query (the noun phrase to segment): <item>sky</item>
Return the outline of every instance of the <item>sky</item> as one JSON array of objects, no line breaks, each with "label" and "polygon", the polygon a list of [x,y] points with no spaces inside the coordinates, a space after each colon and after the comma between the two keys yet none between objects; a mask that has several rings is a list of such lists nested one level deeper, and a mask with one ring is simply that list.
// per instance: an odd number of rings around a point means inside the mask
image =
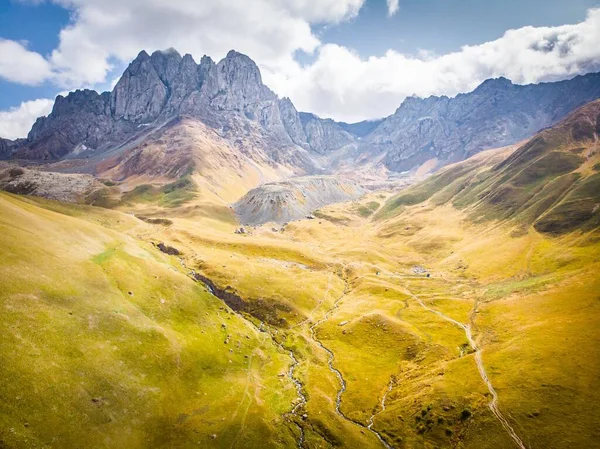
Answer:
[{"label": "sky", "polygon": [[407,96],[454,95],[471,90],[487,78],[504,76],[519,84],[558,80],[600,70],[600,0],[116,0],[0,0],[0,137],[10,138],[25,137],[37,117],[49,113],[56,95],[80,88],[110,90],[130,61],[143,49],[149,52],[174,47],[182,54],[190,53],[197,62],[205,53],[218,61],[231,49],[247,54],[259,65],[265,83],[280,96],[290,96],[297,109],[348,122],[379,118],[392,114]]}]

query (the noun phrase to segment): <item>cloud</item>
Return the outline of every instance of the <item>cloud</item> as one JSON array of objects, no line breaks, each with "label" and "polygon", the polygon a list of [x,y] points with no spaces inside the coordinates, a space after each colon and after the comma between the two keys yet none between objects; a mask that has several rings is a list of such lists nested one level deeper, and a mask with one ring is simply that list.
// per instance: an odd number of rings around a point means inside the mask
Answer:
[{"label": "cloud", "polygon": [[46,58],[54,73],[47,77],[63,88],[87,86],[103,83],[116,62],[128,62],[142,49],[149,51],[173,47],[183,54],[191,53],[198,61],[205,53],[219,60],[232,48],[247,54],[269,69],[276,70],[292,62],[294,53],[300,50],[311,54],[321,43],[311,30],[311,23],[337,23],[357,15],[365,0],[229,0],[225,1],[165,0],[51,0],[73,12],[73,22],[60,31],[58,47]]},{"label": "cloud", "polygon": [[46,99],[39,99],[35,100],[22,102],[20,106],[12,108],[6,111],[0,111],[0,137],[13,139],[26,136],[37,117],[46,115],[51,112],[54,100]]},{"label": "cloud", "polygon": [[[323,44],[310,27],[317,23],[337,23],[354,18],[366,0],[231,0],[225,1],[165,0],[50,0],[72,11],[72,22],[61,31],[57,48],[45,58],[12,41],[0,41],[9,51],[0,46],[0,76],[22,83],[38,83],[44,78],[63,88],[108,86],[115,70],[127,63],[142,49],[149,51],[173,47],[181,53],[191,53],[197,61],[206,53],[218,61],[232,48],[247,54],[259,64],[265,83],[281,96],[289,96],[299,109],[340,120],[355,121],[389,115],[397,108],[406,96],[453,95],[471,90],[487,78],[504,76],[519,84],[561,79],[600,69],[600,9],[589,10],[586,20],[576,24],[553,27],[526,27],[508,31],[496,40],[477,45],[466,46],[455,52],[441,55],[424,50],[412,55],[389,50],[385,54],[364,58],[349,48],[331,43]],[[314,54],[313,62],[302,66],[294,57],[298,51]],[[397,11],[398,1],[388,0],[389,15]]]},{"label": "cloud", "polygon": [[479,45],[465,46],[459,51],[438,56],[424,50],[415,56],[403,54],[390,50],[381,56],[364,59],[350,49],[334,44],[321,45],[318,50],[317,58],[311,65],[303,67],[297,65],[288,67],[288,72],[265,77],[278,94],[291,97],[298,109],[341,120],[354,121],[390,115],[407,96],[415,94],[424,97],[432,95],[451,95],[472,90],[485,79],[504,76],[519,84],[558,80],[600,69],[600,9],[592,9],[582,23],[552,27],[526,27],[508,31],[499,39]]},{"label": "cloud", "polygon": [[28,50],[25,44],[10,40],[0,39],[0,77],[12,82],[31,85],[39,84],[49,78],[52,74],[50,65],[40,54]]},{"label": "cloud", "polygon": [[399,0],[387,0],[388,14],[390,17],[397,13],[399,9]]}]

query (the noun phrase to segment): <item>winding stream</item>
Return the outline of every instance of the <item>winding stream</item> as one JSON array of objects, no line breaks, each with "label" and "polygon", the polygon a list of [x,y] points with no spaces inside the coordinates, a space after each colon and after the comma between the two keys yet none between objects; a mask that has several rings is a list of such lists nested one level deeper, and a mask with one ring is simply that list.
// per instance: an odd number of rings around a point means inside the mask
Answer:
[{"label": "winding stream", "polygon": [[521,449],[528,449],[498,407],[498,396],[488,376],[483,363],[481,350],[473,339],[472,334],[471,325],[459,322],[432,308],[429,307],[419,298],[410,292],[410,296],[418,302],[424,309],[437,315],[446,321],[450,322],[464,331],[470,345],[474,352],[474,356],[480,376],[486,385],[492,396],[492,401],[487,405],[515,443]]},{"label": "winding stream", "polygon": [[[335,374],[340,385],[336,395],[335,411],[343,419],[374,434],[386,449],[394,449],[385,440],[378,431],[373,429],[375,417],[385,411],[385,402],[389,393],[393,387],[393,379],[391,379],[387,389],[380,402],[381,409],[370,416],[367,426],[350,418],[341,411],[342,396],[348,387],[341,372],[334,366],[335,354],[322,343],[317,336],[315,329],[328,320],[330,316],[337,308],[340,302],[347,294],[349,290],[347,279],[343,279],[345,286],[344,292],[335,302],[332,308],[327,311],[322,318],[309,327],[311,337],[316,344],[328,354],[328,369]],[[458,327],[464,331],[469,344],[474,352],[474,356],[480,376],[486,385],[492,397],[488,407],[515,443],[521,449],[528,449],[498,407],[498,395],[489,378],[484,366],[481,351],[472,336],[471,325],[462,323],[428,306],[417,296],[409,292],[410,296],[419,303],[422,308],[437,315],[444,320]],[[292,409],[285,415],[293,415],[300,419],[298,412],[308,401],[303,391],[303,385],[300,380],[295,377],[295,371],[300,363],[292,350],[284,347],[282,343],[277,342],[272,332],[268,331],[262,322],[258,326],[238,312],[234,310],[234,312],[261,332],[267,332],[275,344],[283,351],[288,353],[291,361],[287,376],[295,386],[299,401],[292,402]],[[226,303],[231,299],[232,293],[227,293],[228,297],[221,297],[219,289],[213,284],[211,280],[200,275],[193,270],[190,270],[190,276],[195,280],[204,284],[210,293]],[[299,428],[299,435],[297,443],[299,449],[304,448],[305,430],[298,421],[290,420]],[[180,258],[181,265],[189,270],[182,259]]]},{"label": "winding stream", "polygon": [[[295,370],[299,363],[292,350],[288,350],[290,358],[292,362],[288,371],[288,376],[295,385],[299,400],[293,407],[289,414],[293,415],[298,416],[298,410],[306,404],[307,399],[303,392],[303,385],[294,375]],[[304,429],[301,425],[296,422],[294,422],[299,429],[298,446],[301,449],[303,448],[305,435],[304,434]],[[286,350],[283,346],[283,344],[278,345],[282,350]]]},{"label": "winding stream", "polygon": [[[371,416],[367,426],[346,416],[341,410],[342,395],[347,390],[347,384],[341,372],[334,365],[335,356],[332,351],[321,342],[316,335],[315,328],[327,321],[332,312],[336,310],[340,301],[346,296],[349,290],[347,281],[342,279],[346,286],[343,293],[335,302],[332,308],[327,311],[321,320],[318,321],[309,327],[311,337],[316,344],[328,354],[328,369],[335,374],[340,384],[340,388],[337,392],[335,410],[338,415],[345,420],[359,427],[366,429],[375,435],[386,449],[393,449],[383,438],[380,433],[372,428],[374,417],[381,412]],[[389,388],[382,400],[383,409],[386,409],[384,404]]]},{"label": "winding stream", "polygon": [[[233,296],[237,297],[233,299],[241,301],[241,298],[231,293],[223,294],[223,291],[216,287],[211,280],[199,274],[194,270],[189,269],[182,258],[179,258],[181,265],[188,271],[192,279],[203,284],[209,293],[222,301],[230,307],[233,312],[260,332],[264,332],[268,334],[273,342],[284,352],[288,353],[292,363],[291,363],[286,376],[291,380],[295,387],[299,401],[292,402],[292,409],[285,415],[293,415],[299,418],[298,414],[298,410],[307,403],[307,399],[303,391],[303,384],[296,378],[294,374],[299,362],[292,350],[284,347],[283,343],[277,342],[273,333],[261,321],[259,326],[231,307],[227,301],[231,301]],[[298,448],[302,449],[304,445],[304,429],[298,421],[291,420],[288,416],[289,421],[296,425],[299,430],[299,435],[297,443]]]}]

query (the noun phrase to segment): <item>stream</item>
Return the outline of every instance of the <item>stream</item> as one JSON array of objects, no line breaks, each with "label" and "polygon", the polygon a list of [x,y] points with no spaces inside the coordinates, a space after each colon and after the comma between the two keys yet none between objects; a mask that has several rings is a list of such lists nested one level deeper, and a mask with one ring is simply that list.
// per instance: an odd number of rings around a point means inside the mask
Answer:
[{"label": "stream", "polygon": [[327,311],[321,320],[318,321],[309,327],[311,337],[316,344],[328,354],[328,367],[331,372],[335,374],[340,384],[340,388],[337,393],[336,398],[336,405],[335,410],[338,415],[345,420],[359,427],[366,429],[376,436],[386,449],[393,449],[384,439],[379,432],[372,428],[375,416],[385,410],[385,400],[391,387],[387,391],[382,400],[383,410],[371,416],[369,420],[369,425],[365,425],[348,417],[341,411],[342,395],[346,391],[347,385],[342,373],[334,365],[335,356],[332,351],[321,342],[316,335],[315,328],[324,323],[338,306],[339,302],[346,296],[349,290],[347,281],[342,279],[346,286],[343,293],[335,302],[332,308]]},{"label": "stream", "polygon": [[[336,402],[335,411],[343,419],[374,434],[386,449],[393,449],[385,440],[379,432],[373,428],[375,417],[385,411],[385,403],[387,396],[394,386],[391,378],[388,387],[380,402],[381,409],[370,416],[367,425],[349,418],[341,411],[342,397],[348,386],[341,372],[334,366],[335,354],[322,343],[317,336],[315,329],[328,320],[330,316],[337,308],[340,302],[348,293],[349,289],[347,280],[342,278],[345,285],[344,292],[335,302],[332,308],[327,311],[321,320],[317,321],[309,327],[311,337],[316,344],[328,354],[328,369],[335,374],[340,385],[336,395]],[[528,449],[498,407],[498,396],[488,376],[484,366],[481,351],[472,336],[471,325],[462,323],[428,306],[416,295],[409,293],[412,298],[418,302],[421,307],[463,330],[471,348],[474,352],[474,356],[480,376],[486,385],[492,397],[488,407],[515,443],[521,449]],[[277,342],[273,333],[266,328],[261,321],[259,327],[254,323],[232,308],[235,313],[249,323],[259,331],[268,333],[274,343],[284,352],[288,352],[291,362],[287,375],[295,387],[299,401],[293,401],[291,411],[285,414],[295,416],[297,420],[288,419],[298,427],[299,433],[297,444],[300,449],[304,448],[304,428],[298,423],[302,418],[297,412],[308,402],[303,390],[303,385],[295,376],[295,371],[300,363],[292,350],[285,348],[283,344]],[[238,296],[220,289],[209,279],[187,268],[184,261],[180,258],[181,265],[188,270],[190,275],[194,280],[203,284],[211,294],[224,302],[231,307],[229,302],[237,302],[242,300]]]},{"label": "stream", "polygon": [[[206,288],[208,292],[225,303],[233,312],[260,332],[267,333],[275,345],[277,345],[281,350],[289,355],[291,362],[290,366],[287,372],[287,376],[295,386],[298,401],[295,400],[292,404],[292,408],[289,412],[285,414],[290,422],[296,425],[299,431],[299,435],[297,443],[299,449],[304,448],[304,429],[299,423],[301,416],[298,416],[298,410],[306,404],[307,399],[303,391],[303,384],[296,378],[294,374],[299,362],[293,351],[284,347],[283,343],[277,342],[274,335],[261,320],[259,326],[231,307],[230,302],[236,303],[242,301],[240,297],[232,293],[220,289],[209,279],[190,269],[186,266],[184,261],[180,258],[180,263],[185,269],[189,271],[189,275],[197,282],[202,283]],[[292,415],[298,418],[297,420],[290,419],[288,415]]]}]

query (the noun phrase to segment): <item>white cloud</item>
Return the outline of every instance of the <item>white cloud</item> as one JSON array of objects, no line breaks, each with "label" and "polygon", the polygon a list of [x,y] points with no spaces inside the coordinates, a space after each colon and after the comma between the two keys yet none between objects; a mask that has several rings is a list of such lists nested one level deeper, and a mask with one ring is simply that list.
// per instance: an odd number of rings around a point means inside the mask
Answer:
[{"label": "white cloud", "polygon": [[19,42],[0,38],[0,77],[12,82],[32,85],[39,84],[51,76],[50,64],[39,54],[28,50],[24,44]]},{"label": "white cloud", "polygon": [[51,112],[54,100],[46,99],[39,99],[23,102],[20,106],[12,108],[6,111],[0,111],[0,137],[13,139],[26,136],[37,117],[46,115]]},{"label": "white cloud", "polygon": [[399,0],[387,0],[388,14],[390,17],[397,13],[399,9]]},{"label": "white cloud", "polygon": [[300,50],[311,53],[321,44],[312,32],[310,23],[335,23],[356,16],[365,0],[231,0],[225,1],[165,0],[52,0],[74,12],[74,21],[60,32],[60,44],[49,57],[58,84],[69,88],[103,83],[111,68],[111,58],[127,63],[142,49],[149,51],[173,47],[183,54],[191,53],[198,61],[205,53],[219,60],[232,48],[246,54],[273,71],[291,63],[294,52]]},{"label": "white cloud", "polygon": [[[14,41],[0,41],[10,52],[0,47],[0,76],[22,83],[36,83],[45,78],[62,87],[74,87],[108,85],[112,68],[128,62],[142,49],[149,51],[173,47],[181,53],[191,53],[197,61],[205,54],[219,60],[232,48],[247,54],[259,64],[265,83],[281,96],[289,96],[299,109],[338,119],[351,121],[385,116],[393,112],[407,95],[451,95],[471,90],[486,78],[504,76],[520,84],[565,78],[578,74],[600,69],[600,9],[590,10],[586,19],[578,24],[555,27],[527,27],[508,31],[499,39],[479,45],[466,46],[454,53],[439,55],[423,50],[412,56],[391,50],[382,55],[363,58],[350,49],[339,45],[322,43],[310,28],[313,23],[336,23],[356,17],[365,0],[231,0],[225,1],[165,0],[51,0],[73,11],[72,22],[60,32],[60,44],[46,59]],[[315,62],[302,67],[293,57],[298,50],[310,53],[317,51]],[[388,14],[397,12],[398,1],[388,0]]]},{"label": "white cloud", "polygon": [[589,10],[586,20],[578,24],[553,27],[527,27],[508,31],[499,39],[479,45],[463,47],[460,51],[443,55],[434,55],[428,52],[420,52],[416,57],[389,50],[384,56],[363,59],[350,49],[329,43],[320,47],[315,62],[305,68],[297,65],[287,67],[288,71],[270,75],[265,78],[279,94],[291,97],[298,109],[341,120],[355,121],[389,115],[398,107],[405,97],[414,94],[424,97],[431,95],[453,95],[471,90],[487,78],[504,76],[516,83],[524,84],[565,78],[600,69],[600,9]]}]

